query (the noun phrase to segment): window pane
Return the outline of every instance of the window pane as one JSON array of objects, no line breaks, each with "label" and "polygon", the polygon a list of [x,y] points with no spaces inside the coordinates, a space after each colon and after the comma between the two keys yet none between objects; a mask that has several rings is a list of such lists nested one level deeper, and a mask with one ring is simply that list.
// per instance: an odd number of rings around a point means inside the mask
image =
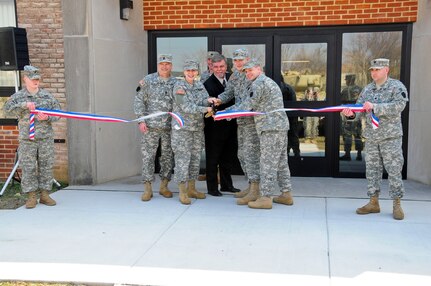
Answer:
[{"label": "window pane", "polygon": [[15,27],[16,26],[15,15],[15,11],[14,0],[0,0],[0,27],[6,27],[11,26]]},{"label": "window pane", "polygon": [[[0,0],[0,27],[7,27],[12,26],[12,27],[16,26],[16,20],[14,0]],[[14,87],[15,83],[16,71],[0,71],[0,87]],[[4,104],[7,100],[11,94],[3,94],[3,91],[0,95],[0,119],[8,118],[4,114],[2,109],[3,109]]]},{"label": "window pane", "polygon": [[[372,59],[379,58],[386,58],[390,59],[390,77],[400,79],[401,50],[402,42],[402,32],[394,32],[347,33],[343,34],[341,87],[340,92],[340,101],[342,104],[355,103],[363,87],[372,82],[368,68]],[[365,172],[365,167],[363,147],[365,143],[365,139],[361,136],[365,121],[364,113],[353,121],[347,121],[343,115],[341,118],[340,135],[340,159],[339,164],[340,172]]]},{"label": "window pane", "polygon": [[207,44],[208,40],[207,37],[179,37],[175,38],[157,38],[157,54],[173,54],[173,64],[172,75],[176,77],[183,75],[183,64],[186,59],[197,59],[200,63],[200,67],[201,71],[206,69],[207,61],[206,62],[207,50]]},{"label": "window pane", "polygon": [[251,44],[247,45],[222,45],[222,53],[226,58],[227,59],[229,68],[228,71],[233,72],[232,67],[233,69],[233,61],[232,56],[234,51],[240,48],[244,48],[248,50],[250,54],[250,58],[252,58],[256,59],[261,63],[263,71],[265,71],[265,44]]},{"label": "window pane", "polygon": [[298,44],[281,44],[282,73],[284,82],[293,87],[297,95],[296,101],[322,101],[326,100],[326,82],[327,60],[327,43],[302,43]]},{"label": "window pane", "polygon": [[312,116],[305,116],[303,117],[299,117],[299,124],[300,128],[299,132],[300,152],[301,156],[308,157],[306,156],[317,157],[325,157],[325,146],[326,142],[325,133],[325,122],[326,117]]}]

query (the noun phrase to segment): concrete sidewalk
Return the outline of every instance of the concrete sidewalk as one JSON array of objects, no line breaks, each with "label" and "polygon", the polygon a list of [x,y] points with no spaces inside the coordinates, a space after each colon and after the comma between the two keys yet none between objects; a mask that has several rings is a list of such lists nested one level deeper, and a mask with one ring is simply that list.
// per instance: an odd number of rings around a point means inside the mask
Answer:
[{"label": "concrete sidewalk", "polygon": [[[71,186],[52,194],[58,205],[54,207],[39,205],[34,209],[0,210],[0,280],[67,281],[90,283],[149,285],[379,285],[431,285],[431,187],[406,180],[406,195],[402,203],[406,216],[402,222],[392,219],[392,201],[388,199],[387,180],[383,184],[380,214],[360,216],[355,214],[355,209],[367,201],[365,179],[308,178],[292,177],[295,205],[289,206],[274,204],[273,210],[254,210],[244,206],[237,206],[231,194],[192,202],[190,206],[180,205],[177,192],[172,199],[164,199],[156,193],[150,202],[139,201],[143,186],[138,176],[95,186]],[[239,175],[235,180],[235,187],[244,188],[247,182]],[[204,182],[197,182],[198,189],[206,190]],[[175,184],[169,183],[172,191],[179,191]],[[158,179],[153,189],[157,190],[159,183]]]}]

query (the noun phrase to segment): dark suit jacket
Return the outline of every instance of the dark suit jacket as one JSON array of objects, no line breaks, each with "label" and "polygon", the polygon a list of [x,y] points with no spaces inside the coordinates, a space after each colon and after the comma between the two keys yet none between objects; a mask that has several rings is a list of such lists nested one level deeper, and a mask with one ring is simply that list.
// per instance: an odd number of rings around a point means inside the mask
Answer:
[{"label": "dark suit jacket", "polygon": [[[224,88],[225,89],[222,84],[217,78],[213,73],[204,83],[204,85],[210,97],[216,97],[216,99],[220,93],[224,92]],[[236,127],[236,120],[226,121],[228,120],[223,120],[215,122],[214,121],[212,117],[208,118],[205,118],[205,126],[210,127],[223,128],[229,126],[235,125]],[[229,102],[221,105],[217,107],[217,110],[223,110],[230,106],[234,105],[234,99]],[[230,73],[226,73],[226,81],[228,80],[231,74]]]}]

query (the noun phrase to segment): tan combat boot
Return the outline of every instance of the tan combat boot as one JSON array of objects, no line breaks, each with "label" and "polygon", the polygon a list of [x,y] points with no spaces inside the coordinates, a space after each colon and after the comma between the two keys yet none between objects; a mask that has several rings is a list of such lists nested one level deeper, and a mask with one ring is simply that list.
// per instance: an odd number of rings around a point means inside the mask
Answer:
[{"label": "tan combat boot", "polygon": [[393,218],[397,220],[403,220],[404,218],[404,213],[402,208],[401,207],[400,202],[400,198],[397,198],[393,200]]},{"label": "tan combat boot", "polygon": [[37,206],[37,201],[36,192],[34,191],[30,192],[28,192],[28,198],[25,204],[26,208],[29,209],[35,208],[36,204]]},{"label": "tan combat boot", "polygon": [[248,207],[255,209],[272,209],[272,203],[273,201],[271,197],[265,196],[260,196],[257,200],[248,202]]},{"label": "tan combat boot", "polygon": [[49,194],[47,190],[41,190],[40,198],[39,202],[48,206],[52,206],[56,205],[56,201],[52,199],[49,195]]},{"label": "tan combat boot", "polygon": [[249,193],[250,187],[251,184],[249,184],[247,188],[241,191],[234,194],[234,197],[237,198],[242,198],[244,197]]},{"label": "tan combat boot", "polygon": [[195,180],[189,180],[188,183],[187,190],[187,194],[189,198],[201,199],[205,199],[206,197],[207,196],[203,193],[196,190],[195,184]]},{"label": "tan combat boot", "polygon": [[380,208],[378,200],[378,195],[377,195],[370,197],[370,202],[365,205],[362,207],[357,209],[356,212],[358,214],[365,214],[376,213],[380,213]]},{"label": "tan combat boot", "polygon": [[172,192],[168,189],[168,184],[169,180],[167,178],[163,178],[165,179],[162,179],[159,191],[159,194],[166,198],[172,198],[173,196]]},{"label": "tan combat boot", "polygon": [[258,199],[260,195],[259,194],[259,183],[257,182],[252,182],[250,185],[250,189],[248,193],[248,194],[241,198],[237,199],[237,204],[240,205],[247,205],[249,201],[254,201]]},{"label": "tan combat boot", "polygon": [[206,174],[203,174],[201,175],[198,176],[198,181],[206,181]]},{"label": "tan combat boot", "polygon": [[144,185],[144,192],[141,197],[141,200],[144,201],[149,201],[153,196],[152,187],[151,182],[145,182]]},{"label": "tan combat boot", "polygon": [[191,204],[191,201],[187,194],[186,182],[182,182],[180,183],[179,184],[179,199],[181,203],[187,205]]},{"label": "tan combat boot", "polygon": [[293,199],[290,191],[284,191],[286,192],[282,192],[282,194],[278,196],[273,199],[273,202],[281,204],[290,205],[288,206],[293,205]]}]

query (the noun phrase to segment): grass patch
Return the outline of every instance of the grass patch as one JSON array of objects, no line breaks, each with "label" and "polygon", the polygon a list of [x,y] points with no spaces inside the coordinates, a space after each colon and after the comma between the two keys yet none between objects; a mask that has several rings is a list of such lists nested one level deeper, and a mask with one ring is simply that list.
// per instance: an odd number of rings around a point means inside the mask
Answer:
[{"label": "grass patch", "polygon": [[[0,198],[0,209],[16,209],[24,205],[27,199],[28,195],[24,193],[22,193],[21,189],[21,185],[15,181],[14,183],[10,182],[6,188],[3,194]],[[68,184],[61,182],[58,183],[62,186],[58,188],[63,188],[68,186]],[[52,193],[58,190],[57,186],[53,186],[53,187],[50,193]],[[0,191],[3,187],[5,182],[0,182]],[[8,285],[3,285],[0,281],[0,286],[10,286]],[[18,284],[10,284],[13,285],[20,285]],[[12,283],[18,283],[17,281]]]}]

